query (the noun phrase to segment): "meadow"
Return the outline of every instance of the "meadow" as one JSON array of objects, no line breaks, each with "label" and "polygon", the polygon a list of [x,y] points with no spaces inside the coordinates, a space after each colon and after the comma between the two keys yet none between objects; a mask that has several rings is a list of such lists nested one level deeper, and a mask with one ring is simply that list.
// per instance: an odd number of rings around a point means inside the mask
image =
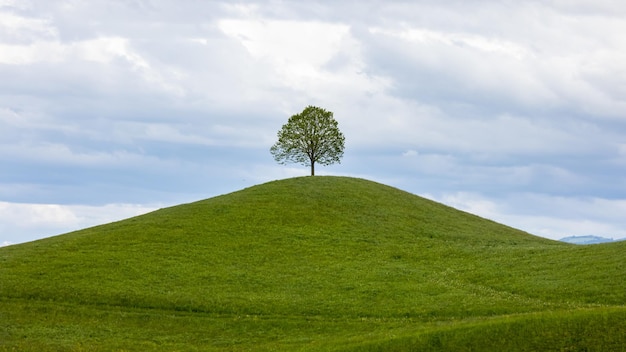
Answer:
[{"label": "meadow", "polygon": [[626,241],[581,247],[544,239],[382,184],[356,178],[315,176],[275,181],[210,199],[158,210],[138,217],[20,245],[0,248],[0,351],[411,351],[493,351],[626,351],[626,269],[623,263]]}]

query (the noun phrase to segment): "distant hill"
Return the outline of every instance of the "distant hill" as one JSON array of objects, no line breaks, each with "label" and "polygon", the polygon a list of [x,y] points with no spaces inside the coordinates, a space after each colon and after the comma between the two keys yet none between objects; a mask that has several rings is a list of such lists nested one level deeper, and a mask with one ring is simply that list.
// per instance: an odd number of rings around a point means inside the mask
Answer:
[{"label": "distant hill", "polygon": [[586,236],[571,236],[560,239],[560,241],[569,243],[582,245],[595,244],[613,242],[617,240],[591,235]]},{"label": "distant hill", "polygon": [[597,246],[577,246],[545,239],[385,185],[357,178],[315,176],[274,181],[210,199],[167,208],[133,218],[33,242],[0,248],[0,351],[117,350],[265,351],[544,350],[615,350],[615,346],[626,346],[626,270],[623,259],[626,242]]}]

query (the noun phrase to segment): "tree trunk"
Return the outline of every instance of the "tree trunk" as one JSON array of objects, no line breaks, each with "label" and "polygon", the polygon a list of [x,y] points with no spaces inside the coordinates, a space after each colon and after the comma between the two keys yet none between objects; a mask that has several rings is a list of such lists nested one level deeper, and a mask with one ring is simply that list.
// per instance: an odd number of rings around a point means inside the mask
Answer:
[{"label": "tree trunk", "polygon": [[314,162],[311,162],[311,176],[314,176]]}]

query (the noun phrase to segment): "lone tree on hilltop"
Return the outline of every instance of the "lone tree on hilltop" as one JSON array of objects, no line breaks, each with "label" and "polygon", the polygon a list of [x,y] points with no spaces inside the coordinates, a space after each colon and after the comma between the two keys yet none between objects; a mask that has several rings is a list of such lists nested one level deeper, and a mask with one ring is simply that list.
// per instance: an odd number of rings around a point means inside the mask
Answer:
[{"label": "lone tree on hilltop", "polygon": [[345,138],[338,128],[338,123],[333,117],[333,113],[314,106],[308,106],[300,114],[292,115],[278,133],[278,141],[271,147],[270,151],[276,161],[281,164],[292,163],[299,163],[305,166],[310,166],[312,176],[314,176],[315,164],[328,165],[339,162],[343,154]]}]

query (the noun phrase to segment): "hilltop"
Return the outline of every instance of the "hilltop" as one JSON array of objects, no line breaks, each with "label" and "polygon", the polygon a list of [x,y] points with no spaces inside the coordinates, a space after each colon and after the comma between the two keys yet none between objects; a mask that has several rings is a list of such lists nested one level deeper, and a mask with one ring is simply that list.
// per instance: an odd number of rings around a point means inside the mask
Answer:
[{"label": "hilltop", "polygon": [[[21,245],[0,248],[0,292],[7,350],[15,346],[73,348],[86,341],[102,350],[121,349],[247,350],[359,348],[363,346],[419,345],[420,337],[441,333],[441,329],[494,328],[484,322],[505,318],[500,323],[510,325],[514,316],[546,322],[544,312],[573,312],[565,316],[575,324],[601,315],[605,324],[624,317],[622,307],[626,301],[626,273],[621,260],[626,243],[581,247],[544,239],[391,187],[365,180],[345,177],[302,177],[266,183],[222,196],[160,210],[137,217]],[[610,343],[621,334],[600,325],[610,335],[601,337]],[[50,329],[51,317],[62,323]],[[111,331],[97,330],[98,325]]]}]

